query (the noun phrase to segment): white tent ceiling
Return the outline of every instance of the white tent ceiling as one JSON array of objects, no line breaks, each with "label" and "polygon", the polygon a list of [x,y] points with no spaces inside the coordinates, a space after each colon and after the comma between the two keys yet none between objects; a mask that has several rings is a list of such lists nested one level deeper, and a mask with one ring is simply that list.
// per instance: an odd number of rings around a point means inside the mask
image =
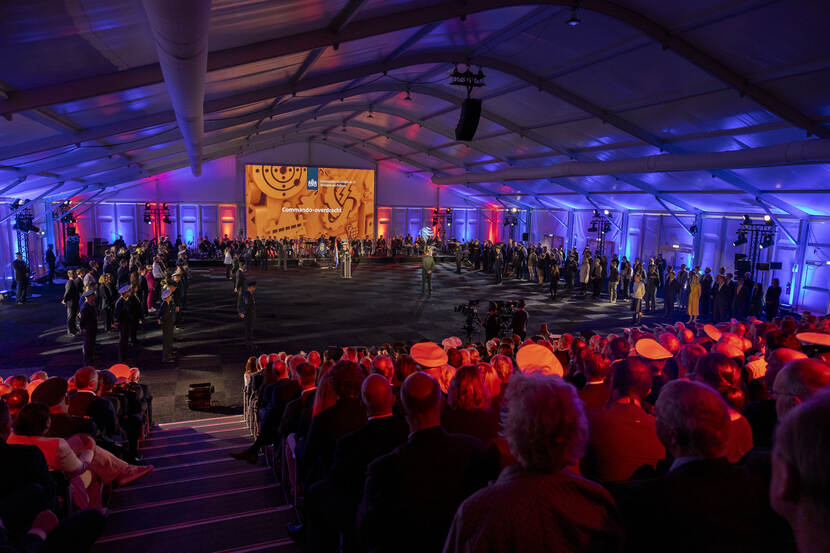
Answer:
[{"label": "white tent ceiling", "polygon": [[[568,27],[574,1],[479,0],[465,3],[405,0],[213,0],[210,22],[208,70],[206,78],[204,160],[301,140],[319,140],[413,173],[448,175],[579,162],[611,161],[669,153],[701,153],[753,148],[830,135],[830,48],[826,28],[830,8],[824,0],[620,0],[580,0],[577,14],[582,24]],[[31,0],[0,5],[0,130],[0,195],[32,198],[44,192],[63,198],[84,187],[86,194],[190,164],[161,72],[147,16],[138,0]],[[552,207],[590,208],[592,200],[632,209],[664,209],[717,212],[771,210],[800,217],[829,214],[830,163],[680,172],[591,176],[453,186],[473,199],[491,203],[502,193],[523,205],[537,207],[536,194]],[[454,63],[482,65],[487,85],[473,94],[485,100],[475,141],[461,144],[453,139],[464,90],[448,84]]]}]

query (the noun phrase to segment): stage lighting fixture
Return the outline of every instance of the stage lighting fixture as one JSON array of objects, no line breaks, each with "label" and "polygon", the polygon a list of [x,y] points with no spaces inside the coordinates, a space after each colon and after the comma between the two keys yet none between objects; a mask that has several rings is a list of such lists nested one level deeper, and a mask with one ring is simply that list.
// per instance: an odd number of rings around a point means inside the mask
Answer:
[{"label": "stage lighting fixture", "polygon": [[745,214],[744,216],[743,214],[743,220],[742,224],[747,225],[751,225],[752,223],[750,216]]},{"label": "stage lighting fixture", "polygon": [[23,200],[19,198],[15,200],[14,201],[10,206],[12,210],[17,210],[23,204]]},{"label": "stage lighting fixture", "polygon": [[168,204],[166,203],[164,203],[162,208],[163,210],[167,210],[168,208]]},{"label": "stage lighting fixture", "polygon": [[151,205],[148,201],[148,203],[145,203],[145,205],[144,209],[147,210],[151,209]]},{"label": "stage lighting fixture", "polygon": [[593,210],[593,215],[594,217],[598,217],[599,215],[599,211],[596,209]]},{"label": "stage lighting fixture", "polygon": [[675,249],[679,249],[679,244],[672,244],[672,248]]},{"label": "stage lighting fixture", "polygon": [[511,212],[514,213],[515,213],[519,210],[515,207],[513,207],[512,209],[511,207]]},{"label": "stage lighting fixture", "polygon": [[167,224],[171,224],[171,220],[170,220],[169,216],[165,215],[163,218],[163,223]]},{"label": "stage lighting fixture", "polygon": [[765,214],[763,217],[764,222],[766,223],[770,223],[771,221],[772,220],[770,215],[769,214]]},{"label": "stage lighting fixture", "polygon": [[588,232],[597,232],[598,230],[597,226],[594,224],[593,224],[589,227]]},{"label": "stage lighting fixture", "polygon": [[611,228],[611,227],[610,223],[606,222],[603,226],[603,232],[608,233],[606,232],[610,232]]},{"label": "stage lighting fixture", "polygon": [[762,241],[759,245],[759,249],[766,249],[770,247],[774,244],[774,240],[772,235],[770,234],[765,234]]},{"label": "stage lighting fixture", "polygon": [[581,23],[581,19],[579,17],[578,12],[578,8],[574,7],[572,10],[570,18],[566,22],[569,26],[573,27],[577,26]]},{"label": "stage lighting fixture", "polygon": [[691,234],[695,234],[697,231],[698,230],[696,225],[692,225],[689,229],[689,230]]},{"label": "stage lighting fixture", "polygon": [[151,217],[149,213],[145,213],[143,217],[143,221],[148,224],[149,224],[153,221],[151,221]]},{"label": "stage lighting fixture", "polygon": [[440,211],[439,208],[434,208],[433,213],[433,214],[437,216],[438,215]]},{"label": "stage lighting fixture", "polygon": [[734,241],[732,243],[733,247],[742,245],[747,243],[746,233],[741,232],[739,233],[738,234],[738,238]]},{"label": "stage lighting fixture", "polygon": [[606,208],[603,212],[603,213],[605,216],[609,216],[610,215],[610,211],[607,209]]}]

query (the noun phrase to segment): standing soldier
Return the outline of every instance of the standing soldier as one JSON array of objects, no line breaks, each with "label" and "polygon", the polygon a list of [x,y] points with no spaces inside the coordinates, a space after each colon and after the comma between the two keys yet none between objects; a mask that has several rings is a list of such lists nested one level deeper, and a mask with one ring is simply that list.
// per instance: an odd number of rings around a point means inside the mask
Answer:
[{"label": "standing soldier", "polygon": [[496,283],[501,285],[502,281],[504,268],[504,258],[502,254],[501,248],[497,246],[495,250],[494,270],[496,275]]},{"label": "standing soldier", "polygon": [[237,296],[237,309],[239,312],[241,303],[242,296],[245,291],[246,287],[246,264],[244,261],[240,261],[239,269],[237,271],[235,277],[235,283],[234,292]]},{"label": "standing soldier", "polygon": [[119,332],[119,361],[123,363],[127,358],[127,351],[131,334],[132,320],[132,314],[129,306],[128,299],[131,292],[131,288],[129,284],[125,284],[118,289],[120,296],[116,302],[114,311],[115,325]]},{"label": "standing soldier", "polygon": [[80,327],[83,333],[83,358],[85,366],[94,366],[94,354],[98,323],[97,311],[95,303],[95,294],[94,290],[88,290],[83,293],[83,297],[85,302],[80,311]]},{"label": "standing soldier", "polygon": [[422,295],[427,287],[430,295],[432,291],[432,273],[435,267],[435,262],[432,253],[432,248],[428,248],[422,260]]},{"label": "standing soldier", "polygon": [[173,302],[173,290],[167,289],[162,292],[162,302],[158,317],[158,322],[162,328],[163,347],[162,352],[162,363],[171,363],[175,362],[173,345],[176,313],[178,308]]},{"label": "standing soldier", "polygon": [[131,317],[130,340],[130,345],[134,347],[137,343],[137,332],[139,325],[143,324],[144,320],[144,316],[137,290],[133,290],[131,286],[131,292],[128,296],[127,302]]},{"label": "standing soldier", "polygon": [[77,319],[79,312],[79,304],[82,291],[77,288],[75,280],[75,271],[71,269],[67,271],[67,281],[65,285],[65,292],[61,303],[66,306],[67,314],[67,333],[74,336],[78,334]]},{"label": "standing soldier", "polygon": [[257,284],[254,279],[247,283],[246,290],[242,293],[239,308],[239,315],[243,320],[245,327],[245,337],[246,345],[249,351],[253,351],[253,326],[256,318],[255,299],[254,293]]},{"label": "standing soldier", "polygon": [[56,262],[56,258],[55,254],[53,250],[53,245],[49,244],[46,251],[45,256],[45,260],[48,267],[48,280],[50,284],[54,284],[55,268]]}]

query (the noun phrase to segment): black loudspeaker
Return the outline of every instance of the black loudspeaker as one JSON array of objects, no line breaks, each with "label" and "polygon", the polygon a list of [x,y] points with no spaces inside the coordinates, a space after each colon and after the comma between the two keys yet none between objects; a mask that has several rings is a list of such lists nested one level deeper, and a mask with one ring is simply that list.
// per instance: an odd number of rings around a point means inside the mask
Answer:
[{"label": "black loudspeaker", "polygon": [[735,264],[735,268],[736,276],[743,276],[743,274],[748,272],[752,273],[752,264],[751,260],[747,259],[740,259],[742,260],[737,260]]},{"label": "black loudspeaker", "polygon": [[770,262],[770,269],[773,270],[781,270],[782,268],[782,262]]},{"label": "black loudspeaker", "polygon": [[770,270],[770,263],[759,262],[758,264],[757,262],[756,268],[757,270],[762,271]]},{"label": "black loudspeaker", "polygon": [[529,239],[529,234],[525,232],[525,233],[522,234],[522,241],[527,242]]},{"label": "black loudspeaker", "polygon": [[460,118],[455,131],[456,139],[460,141],[472,141],[478,126],[481,113],[482,103],[481,99],[466,98],[462,104]]}]

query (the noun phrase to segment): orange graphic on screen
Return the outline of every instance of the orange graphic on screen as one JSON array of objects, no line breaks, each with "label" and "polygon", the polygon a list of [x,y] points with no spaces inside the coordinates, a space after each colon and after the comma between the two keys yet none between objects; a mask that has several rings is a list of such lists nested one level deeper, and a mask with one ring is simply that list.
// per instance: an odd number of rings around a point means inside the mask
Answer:
[{"label": "orange graphic on screen", "polygon": [[374,235],[374,170],[270,165],[245,165],[247,228],[247,237],[288,238],[331,236],[355,238]]}]

